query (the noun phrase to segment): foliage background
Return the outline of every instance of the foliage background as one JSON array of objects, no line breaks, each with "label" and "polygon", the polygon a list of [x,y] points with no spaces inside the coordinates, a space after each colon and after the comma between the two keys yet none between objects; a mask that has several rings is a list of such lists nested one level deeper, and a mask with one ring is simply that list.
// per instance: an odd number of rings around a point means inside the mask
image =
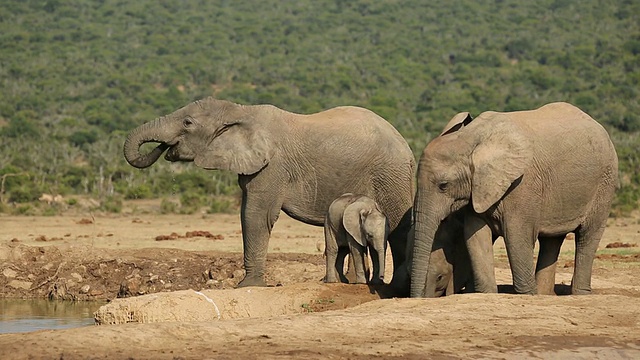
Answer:
[{"label": "foliage background", "polygon": [[[485,110],[504,111],[535,108],[552,101],[568,101],[585,110],[608,129],[619,153],[622,184],[614,206],[614,214],[624,214],[640,206],[640,117],[639,113],[640,51],[640,2],[632,0],[454,0],[446,2],[415,0],[181,0],[4,0],[0,5],[0,170],[3,181],[1,211],[10,203],[24,204],[34,201],[43,193],[92,196],[114,212],[123,198],[154,198],[178,195],[185,209],[208,205],[213,212],[226,209],[217,196],[237,195],[236,176],[230,173],[201,170],[190,164],[172,164],[162,161],[142,172],[127,165],[121,153],[125,133],[139,124],[172,111],[193,100],[211,95],[245,104],[270,103],[290,111],[308,113],[339,105],[359,105],[372,109],[393,123],[409,142],[416,155],[455,113],[468,110],[474,116]],[[163,201],[165,211],[177,211],[170,201]]]}]

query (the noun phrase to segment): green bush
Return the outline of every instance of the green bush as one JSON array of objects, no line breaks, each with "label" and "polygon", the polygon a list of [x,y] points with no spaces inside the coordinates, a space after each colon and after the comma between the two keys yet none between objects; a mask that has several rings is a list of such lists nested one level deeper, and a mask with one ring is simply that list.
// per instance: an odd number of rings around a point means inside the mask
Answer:
[{"label": "green bush", "polygon": [[125,195],[125,199],[131,200],[132,199],[146,199],[153,198],[154,194],[149,185],[145,184],[141,184],[133,187],[129,187],[126,191]]},{"label": "green bush", "polygon": [[21,204],[12,209],[12,215],[35,215],[35,212],[33,207],[29,204]]},{"label": "green bush", "polygon": [[211,214],[218,213],[232,213],[237,210],[233,200],[229,199],[215,197],[210,200],[209,210],[208,208],[207,213]]},{"label": "green bush", "polygon": [[179,213],[178,209],[180,205],[166,198],[161,199],[160,209],[160,213],[163,214],[174,214]]},{"label": "green bush", "polygon": [[100,206],[100,209],[107,212],[112,213],[119,213],[122,211],[123,203],[122,199],[119,195],[116,195],[112,196],[108,196],[103,199]]},{"label": "green bush", "polygon": [[205,202],[205,197],[197,192],[190,191],[188,192],[184,192],[180,197],[180,202],[181,206],[180,209],[180,213],[185,214],[192,214],[197,212],[202,207]]},{"label": "green bush", "polygon": [[13,189],[9,193],[9,201],[17,203],[27,203],[38,200],[42,193],[39,188],[26,185],[19,186],[21,187]]}]

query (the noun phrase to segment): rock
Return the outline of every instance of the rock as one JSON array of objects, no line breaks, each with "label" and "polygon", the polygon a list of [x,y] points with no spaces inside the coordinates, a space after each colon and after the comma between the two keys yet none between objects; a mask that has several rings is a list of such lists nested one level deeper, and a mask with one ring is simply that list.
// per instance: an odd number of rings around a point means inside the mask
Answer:
[{"label": "rock", "polygon": [[140,287],[140,282],[139,278],[134,277],[124,281],[121,283],[119,291],[117,295],[118,298],[123,298],[138,295],[142,290]]},{"label": "rock", "polygon": [[89,291],[89,295],[92,296],[99,296],[103,295],[104,292],[100,290],[94,289],[93,289]]},{"label": "rock", "polygon": [[82,276],[80,274],[76,273],[71,273],[70,276],[77,282],[82,282],[83,280]]},{"label": "rock", "polygon": [[238,269],[234,271],[232,275],[232,278],[238,278],[242,279],[243,278],[245,273],[244,270]]},{"label": "rock", "polygon": [[89,293],[90,289],[90,285],[87,284],[87,285],[82,286],[80,290],[80,293],[85,294]]},{"label": "rock", "polygon": [[9,268],[5,268],[2,273],[5,277],[10,278],[14,278],[17,276],[17,272],[14,270]]},{"label": "rock", "polygon": [[32,284],[32,282],[26,281],[17,280],[13,280],[8,283],[8,286],[13,288],[20,289],[28,290],[31,288]]}]

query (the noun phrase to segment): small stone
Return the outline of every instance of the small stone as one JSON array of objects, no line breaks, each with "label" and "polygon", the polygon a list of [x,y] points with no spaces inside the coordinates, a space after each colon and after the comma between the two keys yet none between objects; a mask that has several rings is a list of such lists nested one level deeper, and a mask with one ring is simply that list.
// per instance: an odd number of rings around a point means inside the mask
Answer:
[{"label": "small stone", "polygon": [[159,275],[152,275],[149,280],[149,281],[153,282],[158,280],[159,279]]},{"label": "small stone", "polygon": [[172,287],[172,283],[165,283],[164,286],[165,289],[168,289]]},{"label": "small stone", "polygon": [[232,275],[232,278],[242,278],[244,275],[244,270],[238,269],[234,271]]},{"label": "small stone", "polygon": [[14,278],[17,276],[17,272],[14,270],[9,268],[5,268],[2,273],[5,277],[10,278]]},{"label": "small stone", "polygon": [[90,289],[90,285],[87,284],[87,285],[82,286],[80,290],[80,293],[85,294],[90,293],[88,292],[92,289]]},{"label": "small stone", "polygon": [[17,289],[21,289],[28,290],[31,288],[32,284],[32,282],[26,281],[17,280],[13,280],[8,283],[8,286]]},{"label": "small stone", "polygon": [[75,280],[77,281],[75,282],[82,282],[83,280],[82,276],[80,274],[76,273],[71,273],[70,276]]}]

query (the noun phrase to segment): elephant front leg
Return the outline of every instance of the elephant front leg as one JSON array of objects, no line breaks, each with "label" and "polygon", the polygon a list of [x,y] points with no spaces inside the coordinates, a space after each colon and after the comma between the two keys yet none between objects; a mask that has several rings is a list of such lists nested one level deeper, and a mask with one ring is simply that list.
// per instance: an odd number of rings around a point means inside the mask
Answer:
[{"label": "elephant front leg", "polygon": [[515,292],[519,294],[537,294],[537,286],[535,280],[533,258],[535,240],[537,236],[533,229],[517,221],[513,221],[515,222],[508,225],[503,225],[504,232],[504,240],[511,270]]},{"label": "elephant front leg", "polygon": [[467,215],[464,220],[464,235],[468,251],[473,275],[473,287],[476,292],[487,293],[497,293],[497,284],[495,278],[492,234],[491,230],[484,220],[474,215]]},{"label": "elephant front leg", "polygon": [[243,260],[246,273],[244,278],[238,285],[238,287],[256,286],[266,286],[264,278],[266,266],[266,261],[269,239],[273,225],[278,218],[280,207],[272,207],[268,210],[250,204],[249,200],[243,198],[243,205],[241,211],[241,218],[243,241]]},{"label": "elephant front leg", "polygon": [[367,279],[366,268],[365,261],[368,261],[367,257],[365,256],[366,248],[359,245],[355,243],[355,240],[351,240],[349,245],[350,251],[350,258],[352,258],[355,272],[355,279],[354,283],[361,284],[367,284]]}]

